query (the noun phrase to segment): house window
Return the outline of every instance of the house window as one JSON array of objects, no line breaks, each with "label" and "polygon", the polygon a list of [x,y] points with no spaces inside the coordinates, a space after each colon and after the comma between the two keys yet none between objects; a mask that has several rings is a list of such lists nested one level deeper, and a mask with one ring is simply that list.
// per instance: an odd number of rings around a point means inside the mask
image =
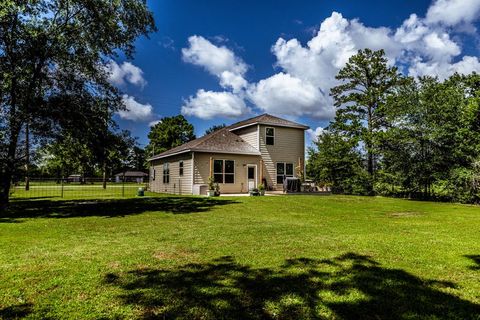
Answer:
[{"label": "house window", "polygon": [[163,182],[164,184],[168,184],[169,182],[169,176],[170,178],[169,173],[170,173],[169,170],[169,163],[164,163],[163,166]]},{"label": "house window", "polygon": [[274,145],[275,136],[274,135],[275,131],[274,128],[270,127],[267,127],[265,132],[266,134],[266,145]]},{"label": "house window", "polygon": [[179,176],[183,176],[184,172],[184,163],[183,161],[179,161]]},{"label": "house window", "polygon": [[152,168],[151,173],[151,177],[153,182],[155,179],[155,172],[156,174],[155,168]]},{"label": "house window", "polygon": [[234,183],[234,179],[235,163],[233,160],[214,160],[214,168],[213,173],[214,177],[214,181],[218,183]]},{"label": "house window", "polygon": [[283,184],[284,178],[285,177],[293,177],[293,163],[288,163],[278,162],[277,165],[277,184]]}]

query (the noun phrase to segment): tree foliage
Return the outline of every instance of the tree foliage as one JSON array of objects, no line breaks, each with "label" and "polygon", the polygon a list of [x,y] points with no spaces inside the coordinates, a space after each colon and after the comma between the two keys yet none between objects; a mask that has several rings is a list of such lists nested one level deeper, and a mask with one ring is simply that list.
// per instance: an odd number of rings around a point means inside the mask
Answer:
[{"label": "tree foliage", "polygon": [[219,125],[213,125],[210,127],[205,131],[205,135],[207,135],[224,128],[227,126],[225,124],[221,124]]},{"label": "tree foliage", "polygon": [[171,117],[164,117],[156,124],[151,128],[148,137],[150,141],[146,149],[149,156],[163,152],[167,150],[181,145],[196,138],[195,137],[193,125],[186,120],[183,115],[179,115]]},{"label": "tree foliage", "polygon": [[[454,75],[443,81],[431,77],[409,78],[400,76],[394,68],[388,68],[382,52],[364,51],[351,58],[348,65],[339,72],[338,79],[349,79],[347,83],[336,87],[332,90],[338,110],[335,118],[319,137],[314,149],[309,150],[308,174],[318,182],[331,185],[334,192],[359,194],[379,194],[404,197],[478,203],[480,199],[480,76],[475,73],[468,75]],[[373,74],[382,81],[367,81],[366,73]],[[364,85],[370,83],[369,89]],[[372,69],[371,64],[378,66]]]},{"label": "tree foliage", "polygon": [[111,114],[123,108],[118,91],[108,83],[108,76],[105,65],[108,60],[122,52],[129,58],[134,52],[134,41],[138,36],[145,35],[155,29],[152,13],[148,10],[144,1],[140,0],[109,1],[103,0],[63,0],[15,1],[7,0],[0,2],[0,132],[1,139],[0,150],[1,179],[0,184],[0,206],[7,204],[11,178],[21,162],[22,156],[18,153],[22,135],[30,135],[43,139],[54,138],[67,133],[73,137],[79,136],[91,131],[104,130],[106,121],[111,123]]},{"label": "tree foliage", "polygon": [[370,194],[373,190],[376,151],[378,133],[385,125],[385,107],[387,96],[395,90],[400,77],[396,67],[389,67],[383,50],[375,51],[364,49],[351,57],[345,66],[337,74],[336,79],[341,81],[341,84],[331,89],[337,111],[335,121],[331,126],[340,131],[345,131],[352,135],[357,136],[364,146],[367,156],[367,169],[371,181],[368,185]]}]

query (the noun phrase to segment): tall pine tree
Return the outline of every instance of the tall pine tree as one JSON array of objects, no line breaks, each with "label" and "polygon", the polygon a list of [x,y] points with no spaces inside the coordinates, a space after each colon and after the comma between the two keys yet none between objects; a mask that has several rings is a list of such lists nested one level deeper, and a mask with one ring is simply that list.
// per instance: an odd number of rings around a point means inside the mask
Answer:
[{"label": "tall pine tree", "polygon": [[351,57],[345,66],[339,72],[335,78],[342,83],[330,90],[338,111],[335,120],[332,125],[336,130],[345,131],[352,135],[358,136],[365,149],[367,170],[370,180],[368,187],[369,194],[373,194],[373,186],[375,175],[376,140],[377,134],[385,126],[385,103],[388,95],[393,93],[401,77],[395,67],[388,66],[388,62],[383,50],[375,51],[366,49],[359,50],[357,54]]}]

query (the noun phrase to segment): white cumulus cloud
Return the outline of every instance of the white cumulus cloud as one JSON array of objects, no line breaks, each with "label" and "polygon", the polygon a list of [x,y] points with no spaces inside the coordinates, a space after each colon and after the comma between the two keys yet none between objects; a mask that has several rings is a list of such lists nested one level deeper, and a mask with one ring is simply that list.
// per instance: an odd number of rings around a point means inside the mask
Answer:
[{"label": "white cumulus cloud", "polygon": [[119,85],[125,85],[127,82],[134,85],[141,87],[145,86],[147,82],[146,81],[143,76],[143,71],[138,67],[129,62],[124,62],[120,65],[116,62],[112,60],[107,65],[107,71],[109,74],[109,80],[112,84]]},{"label": "white cumulus cloud", "polygon": [[[413,13],[396,28],[388,27],[370,27],[365,25],[358,19],[346,19],[341,13],[335,12],[321,22],[319,29],[310,40],[303,44],[297,39],[288,39],[280,38],[272,45],[271,52],[276,58],[274,74],[249,84],[245,78],[248,67],[233,51],[223,46],[217,46],[200,36],[189,37],[189,47],[182,49],[184,61],[200,66],[219,79],[219,85],[228,91],[218,92],[199,90],[196,97],[190,97],[182,109],[184,113],[206,118],[227,114],[231,116],[241,115],[247,108],[245,100],[261,111],[292,117],[306,116],[319,119],[331,119],[334,115],[333,101],[330,95],[330,89],[340,83],[335,78],[339,71],[358,50],[369,48],[373,50],[384,49],[390,65],[397,65],[402,72],[415,77],[427,75],[434,76],[444,79],[456,72],[467,74],[475,71],[480,73],[480,62],[477,56],[462,56],[462,38],[457,34],[475,30],[473,23],[480,17],[480,0],[435,0],[429,8],[425,18]],[[225,105],[214,105],[221,102]]]},{"label": "white cumulus cloud", "polygon": [[248,95],[252,102],[260,109],[264,112],[282,115],[299,116],[306,115],[318,118],[322,118],[326,119],[331,118],[334,112],[332,108],[326,108],[325,105],[324,97],[318,88],[309,82],[305,82],[300,79],[285,73],[278,73],[251,86],[248,90]]},{"label": "white cumulus cloud", "polygon": [[224,46],[216,46],[208,40],[203,37],[194,35],[188,38],[189,46],[182,49],[182,56],[184,61],[202,67],[211,74],[220,78],[222,87],[227,88],[231,88],[237,91],[246,85],[246,81],[243,77],[248,68],[246,64],[240,58],[235,55],[233,51]]},{"label": "white cumulus cloud", "polygon": [[306,131],[307,135],[310,139],[311,141],[315,142],[318,140],[318,136],[322,134],[325,130],[325,129],[321,127],[318,127],[313,130],[314,129],[309,129]]},{"label": "white cumulus cloud", "polygon": [[181,109],[182,114],[190,116],[194,116],[203,119],[211,119],[217,117],[224,117],[235,118],[243,116],[251,112],[242,98],[230,92],[220,92],[206,91],[201,89],[197,91],[195,96],[190,98],[184,102],[184,104]]},{"label": "white cumulus cloud", "polygon": [[436,0],[429,8],[427,12],[426,19],[427,23],[441,23],[450,26],[462,23],[470,23],[477,19],[478,19],[480,11],[480,1],[476,0]]},{"label": "white cumulus cloud", "polygon": [[118,112],[119,115],[122,119],[136,121],[150,121],[153,116],[153,109],[152,105],[148,104],[142,104],[136,101],[134,97],[126,95],[122,95],[122,101],[126,108],[126,110],[122,110]]}]

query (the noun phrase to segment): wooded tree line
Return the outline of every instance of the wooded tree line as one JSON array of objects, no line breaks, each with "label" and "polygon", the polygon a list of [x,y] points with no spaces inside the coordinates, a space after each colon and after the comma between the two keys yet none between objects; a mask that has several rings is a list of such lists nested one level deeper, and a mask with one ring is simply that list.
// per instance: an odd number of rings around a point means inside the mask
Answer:
[{"label": "wooded tree line", "polygon": [[384,52],[365,49],[358,52],[336,76],[341,84],[331,90],[337,110],[335,117],[319,136],[314,148],[308,150],[307,174],[319,183],[331,186],[334,193],[382,195],[474,203],[480,202],[480,78],[479,74],[462,75],[456,74],[443,81],[430,77],[411,78],[401,75],[396,68],[388,65]]},{"label": "wooded tree line", "polygon": [[[106,166],[110,156],[109,143],[122,137],[123,133],[118,130],[111,116],[124,108],[119,90],[108,82],[108,73],[105,67],[109,60],[122,54],[126,59],[131,58],[134,52],[133,42],[140,36],[155,30],[153,15],[148,9],[144,0],[126,0],[118,1],[96,0],[41,0],[37,1],[1,0],[0,5],[0,191],[0,210],[8,203],[11,182],[19,167],[30,164],[30,146],[53,142],[80,149],[87,145],[90,152]],[[103,143],[95,143],[95,149],[92,144],[96,139]]]}]

